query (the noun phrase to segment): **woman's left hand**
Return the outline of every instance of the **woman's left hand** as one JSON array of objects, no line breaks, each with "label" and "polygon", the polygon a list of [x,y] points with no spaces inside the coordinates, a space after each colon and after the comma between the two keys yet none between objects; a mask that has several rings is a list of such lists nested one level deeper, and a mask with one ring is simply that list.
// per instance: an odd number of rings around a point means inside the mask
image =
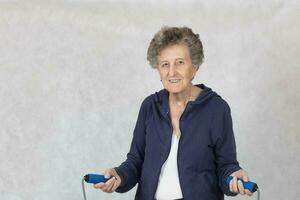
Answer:
[{"label": "woman's left hand", "polygon": [[230,182],[229,187],[231,192],[238,194],[244,195],[247,194],[249,196],[253,195],[252,194],[248,189],[244,189],[242,182],[242,181],[236,179],[238,178],[242,179],[244,181],[249,181],[249,178],[247,172],[242,169],[236,171],[229,176],[233,176],[233,178]]}]

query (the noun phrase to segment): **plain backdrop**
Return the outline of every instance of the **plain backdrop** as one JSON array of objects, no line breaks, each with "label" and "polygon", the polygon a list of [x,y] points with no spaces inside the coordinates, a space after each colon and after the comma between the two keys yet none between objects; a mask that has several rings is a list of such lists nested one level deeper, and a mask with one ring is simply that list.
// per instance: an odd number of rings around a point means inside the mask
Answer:
[{"label": "plain backdrop", "polygon": [[[165,1],[161,0],[143,1],[132,0],[124,1],[77,0],[45,1],[0,1],[0,194],[0,200],[82,200],[81,179],[87,173],[102,173],[105,168],[117,166],[125,160],[131,142],[133,130],[141,102],[148,95],[162,89],[157,72],[150,67],[146,59],[146,54],[149,43],[153,36],[163,25],[176,26],[188,26],[199,34],[204,46],[205,60],[193,83],[203,83],[217,92],[228,102],[231,108],[239,162],[244,169],[248,171],[250,178],[258,183],[261,189],[261,200],[288,199],[294,200],[300,198],[300,135],[300,109],[299,70],[300,58],[299,34],[300,6],[299,1],[268,0],[236,1],[196,1],[189,0]],[[137,187],[124,194],[106,194],[87,185],[88,199],[114,200],[133,199]],[[256,199],[256,197],[238,197],[228,199]]]}]

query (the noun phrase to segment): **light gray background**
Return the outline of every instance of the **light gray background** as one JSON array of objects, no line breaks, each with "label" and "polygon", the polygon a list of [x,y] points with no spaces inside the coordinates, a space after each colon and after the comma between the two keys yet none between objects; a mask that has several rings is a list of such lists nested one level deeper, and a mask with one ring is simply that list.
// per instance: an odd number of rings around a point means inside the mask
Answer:
[{"label": "light gray background", "polygon": [[[187,25],[200,35],[204,45],[205,61],[193,83],[204,83],[219,93],[231,106],[239,160],[242,167],[248,171],[251,178],[258,183],[262,191],[261,200],[288,199],[294,200],[300,198],[299,117],[300,110],[299,69],[300,58],[299,35],[300,6],[299,1],[260,1],[262,0],[221,2],[216,0],[204,1],[109,1],[92,0],[56,1],[11,1],[0,2],[0,159],[0,200],[31,200],[82,199],[81,178],[86,172],[102,173],[105,168],[119,165],[125,158],[132,138],[132,134],[140,104],[145,97],[162,88],[157,72],[150,68],[146,60],[146,50],[153,35],[163,25],[178,26]],[[136,188],[125,194],[105,194],[89,185],[86,190],[89,199],[107,199],[112,200],[133,199]],[[257,199],[239,196],[234,199]]]}]

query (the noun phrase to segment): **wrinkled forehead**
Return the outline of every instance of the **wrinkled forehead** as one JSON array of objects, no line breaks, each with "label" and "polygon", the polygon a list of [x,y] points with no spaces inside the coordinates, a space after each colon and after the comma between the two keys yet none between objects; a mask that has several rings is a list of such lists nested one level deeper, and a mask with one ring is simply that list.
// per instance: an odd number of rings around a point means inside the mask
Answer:
[{"label": "wrinkled forehead", "polygon": [[187,46],[188,45],[180,44],[173,44],[175,45],[170,45],[166,47],[161,49],[158,54],[157,58],[159,62],[163,61],[164,60],[174,60],[178,58],[186,59],[190,59],[189,50]]}]

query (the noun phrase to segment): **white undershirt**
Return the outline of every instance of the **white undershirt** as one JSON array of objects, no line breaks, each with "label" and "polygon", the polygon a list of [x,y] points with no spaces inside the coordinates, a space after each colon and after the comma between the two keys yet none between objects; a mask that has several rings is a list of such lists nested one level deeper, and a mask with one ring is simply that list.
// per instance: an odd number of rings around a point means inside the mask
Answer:
[{"label": "white undershirt", "polygon": [[179,137],[178,139],[174,132],[172,135],[172,139],[170,152],[168,157],[161,169],[158,185],[156,192],[155,197],[158,200],[167,200],[183,198],[182,192],[180,186],[178,173],[177,158],[178,147]]}]

